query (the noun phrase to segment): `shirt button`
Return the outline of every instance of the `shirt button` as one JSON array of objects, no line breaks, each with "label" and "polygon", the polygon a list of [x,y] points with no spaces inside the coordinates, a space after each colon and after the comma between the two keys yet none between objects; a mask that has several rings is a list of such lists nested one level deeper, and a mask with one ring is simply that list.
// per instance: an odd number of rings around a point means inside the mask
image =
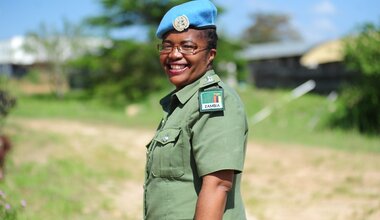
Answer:
[{"label": "shirt button", "polygon": [[162,139],[163,142],[167,142],[169,139],[169,137],[168,136],[164,136]]}]

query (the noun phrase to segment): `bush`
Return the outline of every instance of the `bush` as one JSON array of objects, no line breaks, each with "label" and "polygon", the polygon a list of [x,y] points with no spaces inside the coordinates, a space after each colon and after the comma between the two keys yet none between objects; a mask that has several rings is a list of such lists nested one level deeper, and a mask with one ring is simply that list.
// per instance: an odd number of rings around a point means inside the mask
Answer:
[{"label": "bush", "polygon": [[332,116],[331,121],[331,125],[344,128],[357,129],[363,133],[380,133],[380,62],[379,63],[380,55],[380,25],[376,27],[374,24],[367,24],[362,27],[359,35],[347,39],[345,49],[345,63],[348,69],[361,73],[355,82],[343,89],[337,110]]},{"label": "bush", "polygon": [[356,129],[363,133],[380,133],[380,90],[379,86],[380,81],[379,77],[364,77],[364,79],[361,79],[359,83],[345,88],[342,92],[341,98],[339,99],[337,111],[333,115],[331,121],[331,125],[347,129]]},{"label": "bush", "polygon": [[12,108],[14,107],[16,103],[16,99],[10,95],[5,91],[4,90],[0,90],[0,125],[2,124],[5,118],[8,114],[11,109]]},{"label": "bush", "polygon": [[150,93],[158,91],[168,86],[167,80],[161,69],[158,57],[158,53],[152,43],[144,43],[129,41],[114,41],[114,47],[105,49],[98,55],[88,55],[71,63],[70,85],[85,90],[94,97],[104,100],[108,103],[118,105],[124,104],[127,102],[134,102],[142,100]]}]

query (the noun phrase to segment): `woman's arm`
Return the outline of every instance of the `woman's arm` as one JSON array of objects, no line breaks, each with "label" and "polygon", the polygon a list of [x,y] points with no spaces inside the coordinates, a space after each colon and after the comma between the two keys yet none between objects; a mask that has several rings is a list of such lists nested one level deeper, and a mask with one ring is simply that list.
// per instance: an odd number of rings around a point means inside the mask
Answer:
[{"label": "woman's arm", "polygon": [[227,195],[228,191],[232,188],[234,175],[234,170],[222,170],[203,176],[203,181],[196,207],[195,220],[221,220],[224,212],[227,199]]}]

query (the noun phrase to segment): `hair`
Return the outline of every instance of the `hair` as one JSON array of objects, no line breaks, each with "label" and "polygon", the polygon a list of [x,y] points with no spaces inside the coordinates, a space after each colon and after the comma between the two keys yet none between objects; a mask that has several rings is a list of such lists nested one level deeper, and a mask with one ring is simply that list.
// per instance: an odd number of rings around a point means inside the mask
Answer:
[{"label": "hair", "polygon": [[215,28],[210,28],[206,29],[201,29],[202,37],[206,39],[207,40],[208,48],[211,49],[217,49],[217,47],[218,37],[217,32]]}]

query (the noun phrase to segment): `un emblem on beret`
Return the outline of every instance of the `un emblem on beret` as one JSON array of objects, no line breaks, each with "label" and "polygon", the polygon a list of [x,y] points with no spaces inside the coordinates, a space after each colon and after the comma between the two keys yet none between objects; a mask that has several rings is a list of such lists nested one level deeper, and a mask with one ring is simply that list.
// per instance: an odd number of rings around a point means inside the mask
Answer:
[{"label": "un emblem on beret", "polygon": [[175,30],[181,32],[189,27],[190,22],[189,21],[188,17],[185,15],[180,15],[182,16],[178,16],[173,22],[173,26]]}]

